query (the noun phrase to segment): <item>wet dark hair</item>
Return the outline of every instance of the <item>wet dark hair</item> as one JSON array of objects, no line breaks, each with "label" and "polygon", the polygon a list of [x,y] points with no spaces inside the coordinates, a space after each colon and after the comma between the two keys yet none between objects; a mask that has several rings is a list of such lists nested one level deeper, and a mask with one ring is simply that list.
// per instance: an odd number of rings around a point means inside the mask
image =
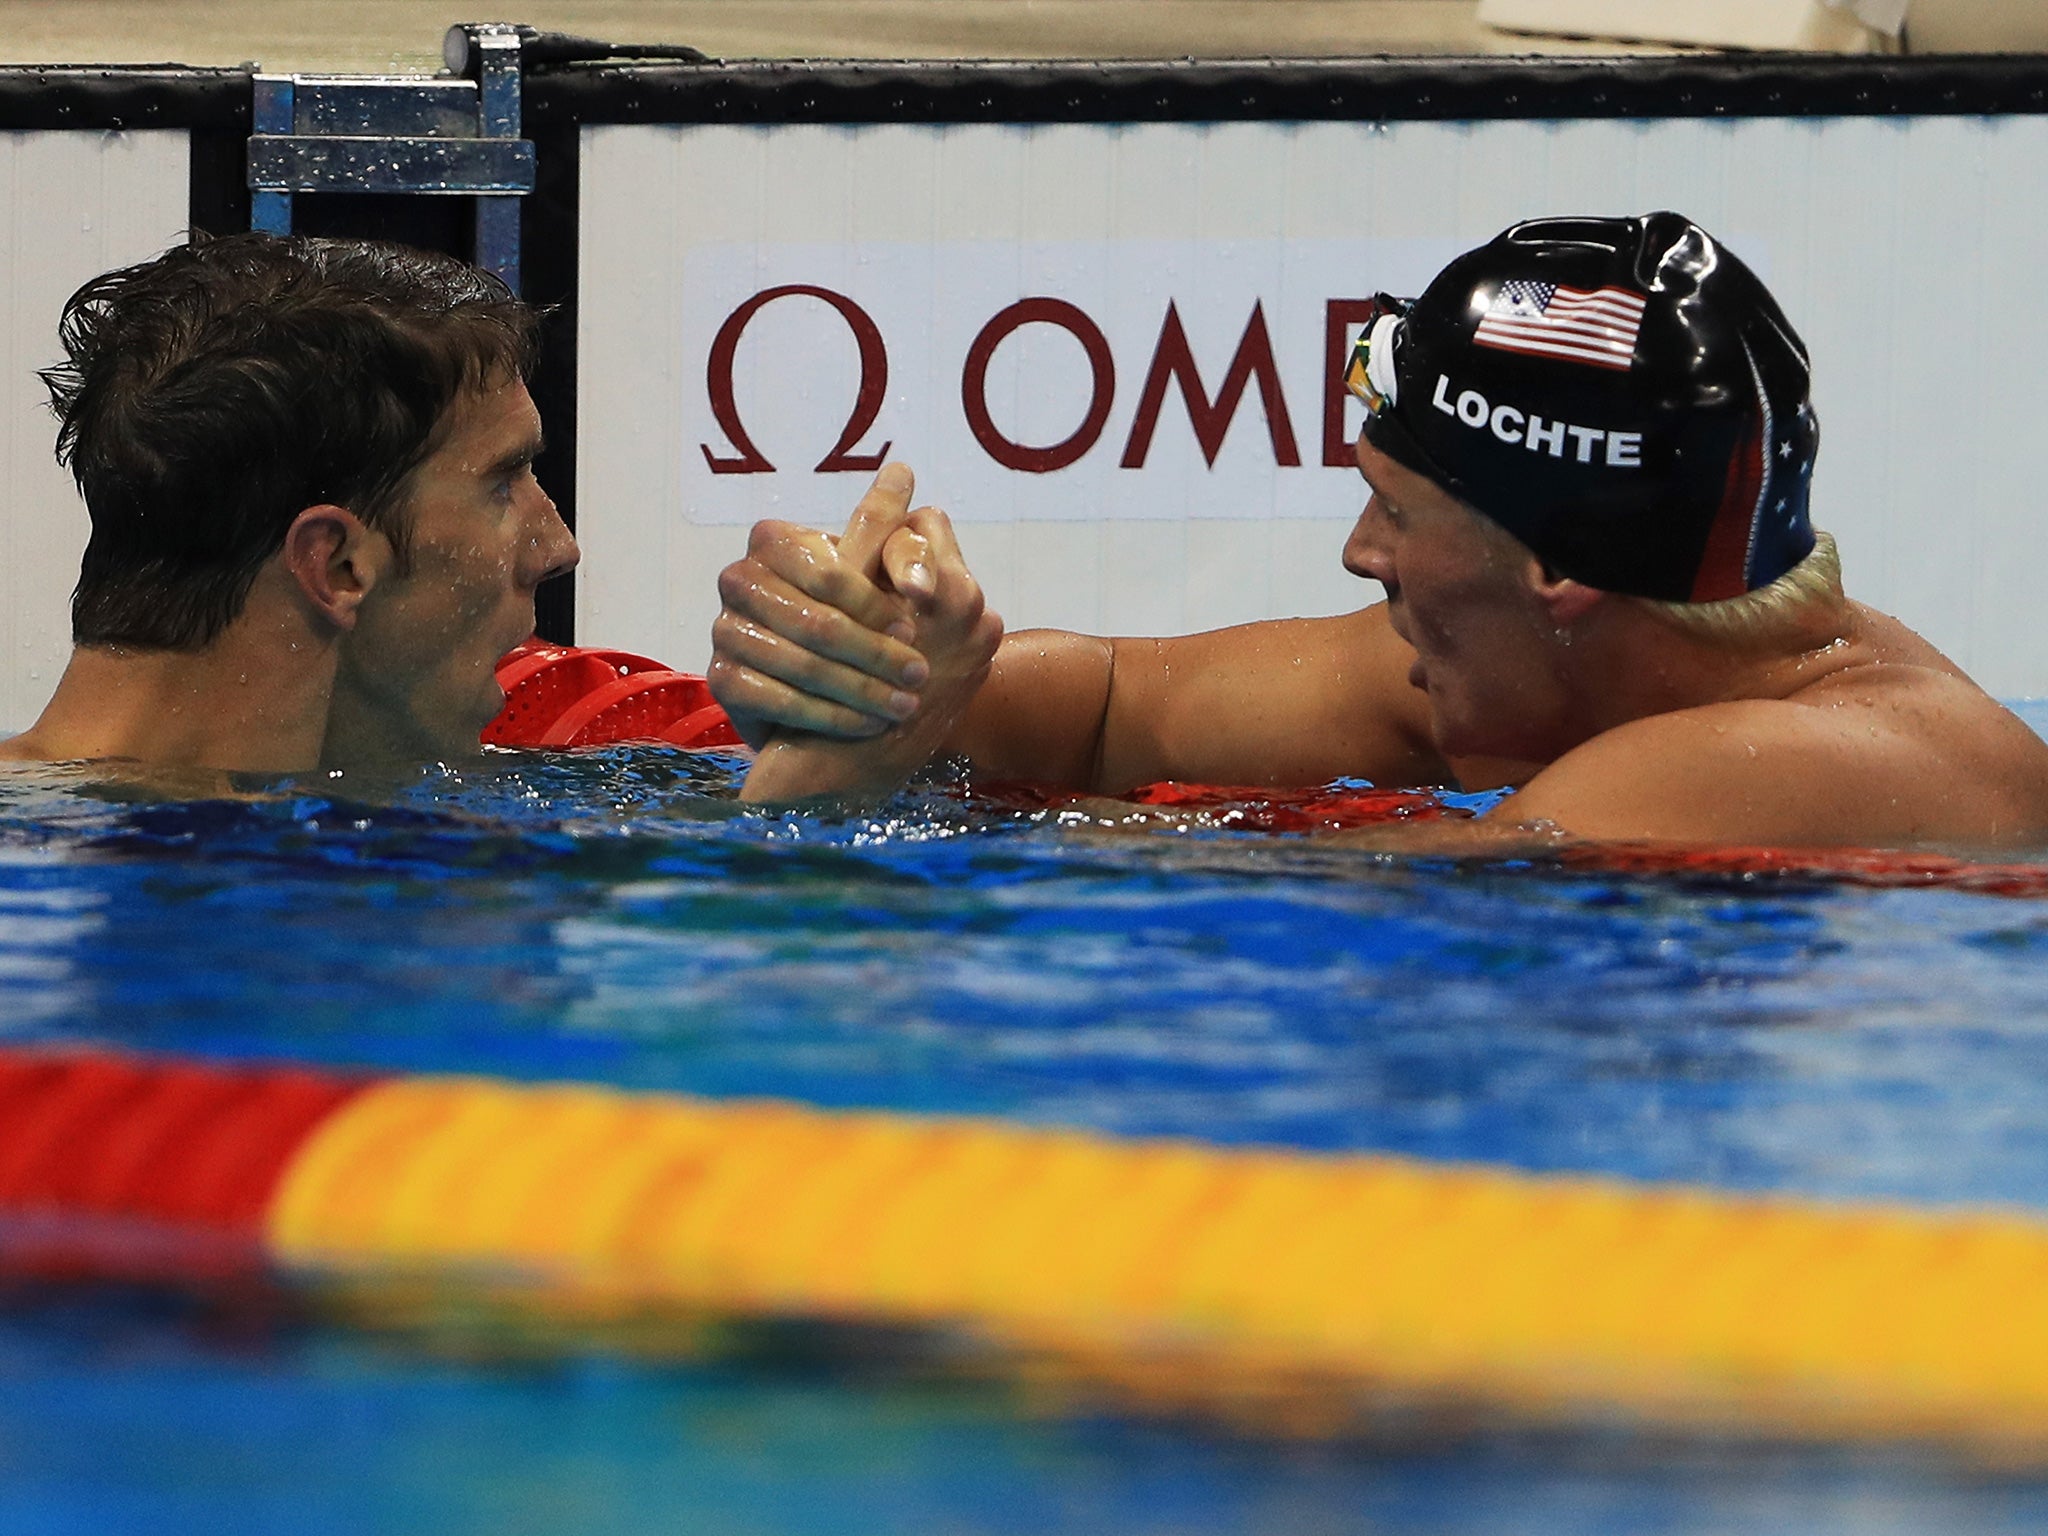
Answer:
[{"label": "wet dark hair", "polygon": [[536,316],[497,279],[445,254],[372,243],[250,234],[194,242],[89,281],[66,302],[58,333],[69,360],[40,373],[60,423],[56,453],[78,482],[92,525],[73,602],[73,641],[189,651],[209,644],[240,614],[259,568],[278,551],[297,513],[314,504],[343,505],[407,553],[406,491],[411,472],[439,446],[456,401],[506,376],[529,377],[538,351]]}]

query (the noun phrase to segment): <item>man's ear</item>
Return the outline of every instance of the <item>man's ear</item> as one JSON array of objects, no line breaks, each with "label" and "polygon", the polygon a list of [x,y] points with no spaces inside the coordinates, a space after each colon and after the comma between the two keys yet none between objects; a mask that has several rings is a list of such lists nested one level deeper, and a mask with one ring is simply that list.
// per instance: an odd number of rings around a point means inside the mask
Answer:
[{"label": "man's ear", "polygon": [[353,629],[361,603],[384,573],[389,563],[389,544],[347,509],[327,503],[303,509],[288,530],[281,554],[284,567],[310,608],[341,631]]},{"label": "man's ear", "polygon": [[1587,585],[1558,572],[1546,562],[1538,560],[1533,578],[1533,590],[1553,629],[1567,631],[1609,596],[1604,590]]}]

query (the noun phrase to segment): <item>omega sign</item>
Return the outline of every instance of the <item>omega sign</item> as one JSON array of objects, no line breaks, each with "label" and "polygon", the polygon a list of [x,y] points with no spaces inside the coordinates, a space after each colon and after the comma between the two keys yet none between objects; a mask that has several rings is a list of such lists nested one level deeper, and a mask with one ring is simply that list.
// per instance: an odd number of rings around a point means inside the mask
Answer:
[{"label": "omega sign", "polygon": [[[1265,444],[1275,470],[1304,465],[1297,408],[1311,401],[1319,465],[1347,469],[1353,464],[1339,365],[1371,301],[1357,298],[1326,299],[1320,305],[1319,333],[1298,340],[1318,342],[1319,377],[1291,377],[1292,405],[1263,300],[1252,300],[1228,363],[1206,380],[1197,362],[1178,299],[1167,298],[1148,353],[1127,355],[1124,380],[1106,328],[1079,303],[1041,294],[1019,299],[990,314],[955,361],[931,357],[935,391],[943,373],[956,376],[960,419],[986,461],[1016,474],[1043,475],[1112,455],[1118,469],[1144,469],[1151,460],[1163,413],[1184,408],[1204,464],[1213,469],[1235,418],[1254,392],[1262,409]],[[760,288],[725,314],[708,348],[705,377],[711,414],[726,442],[697,444],[713,476],[769,475],[779,470],[750,435],[735,393],[735,363],[748,327],[770,306],[795,297],[819,301],[844,325],[858,348],[858,383],[845,403],[842,427],[814,471],[871,473],[891,454],[893,440],[871,441],[890,389],[891,352],[884,328],[863,304],[841,291],[815,283],[794,282]],[[989,373],[1000,349],[1030,327],[1050,327],[1068,337],[1086,360],[1086,397],[1074,400],[1079,425],[1055,442],[1024,441],[998,423],[989,405]],[[1137,378],[1136,405],[1127,430],[1107,432],[1121,389]]]}]

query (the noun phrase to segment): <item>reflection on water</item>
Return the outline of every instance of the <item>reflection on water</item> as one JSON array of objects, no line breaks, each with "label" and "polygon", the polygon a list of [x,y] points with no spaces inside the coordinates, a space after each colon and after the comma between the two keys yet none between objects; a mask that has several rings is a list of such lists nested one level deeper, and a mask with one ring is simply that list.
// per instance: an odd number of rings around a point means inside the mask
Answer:
[{"label": "reflection on water", "polygon": [[[851,824],[753,815],[732,804],[733,761],[624,748],[573,759],[509,754],[395,783],[272,780],[194,801],[157,803],[52,770],[0,786],[0,1010],[13,1037],[97,1041],[154,1051],[512,1075],[920,1110],[978,1111],[1134,1133],[1427,1155],[1817,1193],[2048,1206],[2048,904],[1947,890],[1882,890],[1813,880],[1446,867],[1255,835],[1079,839],[1052,817],[977,804],[943,783]],[[657,1372],[598,1361],[466,1365],[294,1325],[236,1342],[135,1300],[56,1295],[0,1309],[0,1460],[61,1529],[130,1529],[121,1499],[158,1499],[172,1529],[260,1526],[286,1492],[336,1512],[333,1528],[445,1528],[540,1508],[528,1529],[650,1529],[685,1502],[713,1529],[1744,1529],[1996,1529],[2041,1505],[2024,1487],[1959,1484],[1931,1471],[1810,1456],[1726,1466],[1568,1446],[1484,1445],[1424,1456],[1285,1453],[1124,1426],[1038,1423],[997,1397],[732,1371]],[[123,1473],[91,1476],[82,1447],[98,1436]],[[217,1474],[198,1469],[204,1445],[241,1444]]]},{"label": "reflection on water", "polygon": [[1239,835],[1078,838],[1054,816],[979,806],[943,785],[899,802],[885,818],[838,823],[744,814],[731,802],[732,760],[626,749],[574,759],[508,755],[397,785],[265,783],[259,799],[133,804],[40,778],[0,796],[0,988],[14,1032],[236,1059],[275,1057],[410,1070],[471,1070],[711,1093],[788,1095],[819,1104],[986,1112],[1128,1132],[1326,1148],[1361,1148],[1821,1193],[2048,1205],[2047,904],[1953,891],[1714,876],[1635,876],[1393,860],[1300,839]]},{"label": "reflection on water", "polygon": [[780,1532],[795,1536],[1035,1536],[1039,1533],[1375,1533],[1379,1536],[1551,1532],[1564,1536],[1719,1536],[1735,1532],[1839,1532],[1861,1536],[2038,1531],[2048,1519],[2048,1488],[1866,1453],[1687,1447],[1590,1436],[1401,1447],[1275,1446],[1141,1424],[1034,1416],[997,1388],[844,1378],[802,1365],[663,1372],[592,1358],[486,1364],[289,1327],[258,1334],[160,1299],[77,1294],[16,1298],[0,1317],[0,1525],[24,1531],[542,1532],[602,1536],[681,1532]]}]

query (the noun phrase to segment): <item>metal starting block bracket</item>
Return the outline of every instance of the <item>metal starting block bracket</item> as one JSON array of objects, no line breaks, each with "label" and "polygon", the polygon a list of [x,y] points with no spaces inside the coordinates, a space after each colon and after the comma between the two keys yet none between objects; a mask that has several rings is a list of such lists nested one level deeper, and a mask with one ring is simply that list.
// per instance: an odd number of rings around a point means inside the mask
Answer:
[{"label": "metal starting block bracket", "polygon": [[535,186],[535,147],[521,135],[521,35],[509,24],[466,24],[451,31],[449,57],[462,59],[466,74],[435,77],[256,75],[247,171],[253,230],[290,234],[295,193],[384,193],[469,196],[475,200],[475,263],[503,279],[516,293],[520,287],[519,199]]}]

